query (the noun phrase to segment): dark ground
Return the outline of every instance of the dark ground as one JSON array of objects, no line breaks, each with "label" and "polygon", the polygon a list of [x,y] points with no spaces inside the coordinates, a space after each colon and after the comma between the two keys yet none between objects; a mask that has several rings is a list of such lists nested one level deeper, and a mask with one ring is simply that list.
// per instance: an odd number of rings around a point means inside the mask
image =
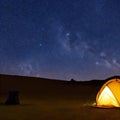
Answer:
[{"label": "dark ground", "polygon": [[[27,77],[13,76],[5,75],[1,75],[0,78],[0,92],[1,96],[0,99],[1,103],[0,108],[0,119],[5,120],[57,120],[100,120],[102,119],[107,120],[111,120],[115,119],[116,120],[120,119],[120,109],[116,108],[108,109],[103,109],[92,107],[92,105],[95,101],[96,95],[101,86],[105,81],[103,80],[97,80],[82,82],[70,81],[66,81],[52,80],[40,78]],[[19,97],[20,101],[20,105],[4,105],[4,101],[5,102],[8,95],[8,92],[12,90],[17,90],[20,92]]]}]

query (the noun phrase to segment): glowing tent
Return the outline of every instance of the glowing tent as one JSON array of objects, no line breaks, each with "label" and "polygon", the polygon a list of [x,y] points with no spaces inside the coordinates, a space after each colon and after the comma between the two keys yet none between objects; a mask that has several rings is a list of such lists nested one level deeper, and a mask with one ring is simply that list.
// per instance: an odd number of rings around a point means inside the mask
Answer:
[{"label": "glowing tent", "polygon": [[113,78],[109,78],[107,82],[102,86],[98,93],[96,97],[96,106],[99,107],[103,107],[107,108],[114,107],[120,107],[120,77],[111,77]]}]

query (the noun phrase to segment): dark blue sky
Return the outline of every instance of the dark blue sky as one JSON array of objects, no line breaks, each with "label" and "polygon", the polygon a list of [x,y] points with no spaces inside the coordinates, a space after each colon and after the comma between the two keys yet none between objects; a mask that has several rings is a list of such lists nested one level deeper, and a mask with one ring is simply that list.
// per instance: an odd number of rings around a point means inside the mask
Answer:
[{"label": "dark blue sky", "polygon": [[1,55],[0,64],[0,73],[30,76],[45,77],[51,78],[64,79],[68,80],[72,78],[79,80],[102,79],[114,75],[119,75],[120,71],[120,0],[0,0],[0,57]]}]

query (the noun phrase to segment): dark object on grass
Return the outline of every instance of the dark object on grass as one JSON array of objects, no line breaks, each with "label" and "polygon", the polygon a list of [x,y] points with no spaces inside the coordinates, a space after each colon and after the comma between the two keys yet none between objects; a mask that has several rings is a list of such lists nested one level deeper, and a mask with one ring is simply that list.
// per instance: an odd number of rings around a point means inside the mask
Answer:
[{"label": "dark object on grass", "polygon": [[19,97],[19,91],[10,91],[7,99],[5,103],[7,105],[15,105],[20,104]]}]

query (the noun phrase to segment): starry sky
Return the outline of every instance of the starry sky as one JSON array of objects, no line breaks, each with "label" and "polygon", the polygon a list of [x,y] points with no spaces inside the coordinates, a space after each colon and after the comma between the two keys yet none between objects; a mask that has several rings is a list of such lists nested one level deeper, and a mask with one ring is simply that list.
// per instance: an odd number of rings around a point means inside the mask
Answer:
[{"label": "starry sky", "polygon": [[120,0],[0,0],[0,64],[0,74],[20,75],[24,76],[45,77],[49,78],[69,80],[73,78],[77,80],[103,79],[114,75],[120,75],[120,11]]}]

